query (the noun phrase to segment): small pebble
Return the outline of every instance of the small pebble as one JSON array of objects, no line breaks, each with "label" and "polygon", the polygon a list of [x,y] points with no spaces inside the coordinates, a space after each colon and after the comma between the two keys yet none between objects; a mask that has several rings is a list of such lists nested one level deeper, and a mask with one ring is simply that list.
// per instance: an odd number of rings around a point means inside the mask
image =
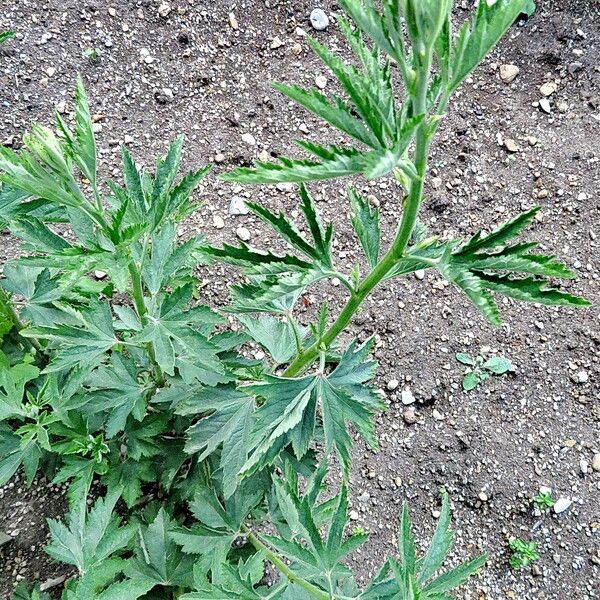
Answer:
[{"label": "small pebble", "polygon": [[520,71],[519,67],[513,64],[504,64],[500,66],[500,77],[503,82],[508,84],[514,81]]},{"label": "small pebble", "polygon": [[542,98],[539,102],[540,107],[545,113],[550,114],[551,112],[551,106],[549,100],[546,98]]},{"label": "small pebble", "polygon": [[399,381],[396,379],[391,379],[387,384],[387,388],[389,391],[393,391],[397,389],[399,385]]},{"label": "small pebble", "polygon": [[540,87],[540,92],[543,96],[548,97],[555,93],[557,89],[557,85],[553,82],[547,82]]},{"label": "small pebble", "polygon": [[416,400],[410,389],[406,389],[401,392],[401,400],[402,404],[407,405],[413,404]]},{"label": "small pebble", "polygon": [[215,215],[214,217],[213,215],[213,227],[217,229],[221,229],[223,228],[225,224],[223,219],[219,215]]},{"label": "small pebble", "polygon": [[560,514],[564,512],[569,509],[572,504],[572,500],[568,498],[560,497],[555,503],[553,507],[555,513]]},{"label": "small pebble", "polygon": [[596,453],[593,457],[592,462],[592,469],[597,472],[600,472],[600,453]]},{"label": "small pebble", "polygon": [[242,136],[242,141],[249,145],[253,146],[256,145],[256,140],[252,134],[248,133],[244,133]]},{"label": "small pebble", "polygon": [[238,227],[236,230],[236,234],[239,239],[243,241],[249,241],[251,237],[250,231],[245,227],[241,226],[243,227]]},{"label": "small pebble", "polygon": [[407,408],[403,413],[403,418],[406,424],[411,425],[416,423],[417,421],[417,416],[415,410],[411,408]]},{"label": "small pebble", "polygon": [[327,80],[325,76],[320,75],[315,78],[315,85],[320,89],[325,89],[325,88],[327,84]]},{"label": "small pebble", "polygon": [[323,10],[319,8],[315,8],[310,14],[310,21],[313,28],[318,31],[323,31],[328,27],[329,23],[329,19],[327,15]]},{"label": "small pebble", "polygon": [[163,18],[167,18],[171,11],[172,10],[170,4],[166,2],[162,2],[159,6],[158,8],[158,12],[159,16]]},{"label": "small pebble", "polygon": [[414,272],[415,277],[419,280],[423,280],[425,276],[425,270],[421,269],[419,269]]},{"label": "small pebble", "polygon": [[244,199],[244,198],[237,196],[233,196],[231,199],[229,209],[229,214],[233,216],[240,215],[247,215],[250,211]]}]

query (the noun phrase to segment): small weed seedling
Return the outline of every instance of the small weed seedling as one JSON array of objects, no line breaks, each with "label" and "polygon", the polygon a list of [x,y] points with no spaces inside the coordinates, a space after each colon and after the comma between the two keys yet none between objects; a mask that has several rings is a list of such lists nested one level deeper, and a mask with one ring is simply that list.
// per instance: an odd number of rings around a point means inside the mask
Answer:
[{"label": "small weed seedling", "polygon": [[504,357],[492,357],[486,361],[479,355],[473,358],[468,354],[464,353],[457,353],[456,358],[459,362],[470,367],[469,372],[464,376],[462,384],[464,390],[469,391],[474,389],[481,383],[487,380],[493,375],[501,375],[515,369],[510,360]]},{"label": "small weed seedling", "polygon": [[539,556],[537,552],[537,545],[534,541],[527,542],[519,538],[515,538],[509,541],[509,544],[512,554],[509,559],[510,566],[514,569],[519,569],[528,567],[533,562],[539,559]]},{"label": "small weed seedling", "polygon": [[99,48],[86,48],[83,52],[84,57],[88,59],[90,62],[94,62],[98,60],[102,54],[102,50]]},{"label": "small weed seedling", "polygon": [[546,510],[551,508],[554,506],[555,502],[552,497],[552,493],[549,491],[540,491],[536,497],[534,498],[534,502],[537,507],[542,510]]}]

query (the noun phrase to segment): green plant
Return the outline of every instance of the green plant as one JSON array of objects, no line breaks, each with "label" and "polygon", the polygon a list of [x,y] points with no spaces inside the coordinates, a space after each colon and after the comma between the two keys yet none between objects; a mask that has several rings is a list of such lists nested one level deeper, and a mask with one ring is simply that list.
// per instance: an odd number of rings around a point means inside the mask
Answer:
[{"label": "green plant", "polygon": [[[491,291],[544,304],[589,305],[584,299],[550,288],[548,279],[573,275],[553,258],[530,252],[536,244],[510,241],[534,220],[535,208],[482,236],[481,231],[467,240],[438,240],[418,220],[431,140],[443,118],[450,95],[485,56],[519,14],[524,0],[499,0],[493,5],[481,2],[473,19],[453,35],[450,1],[385,0],[381,16],[370,2],[343,1],[358,30],[341,23],[362,70],[349,66],[313,41],[314,48],[337,76],[351,101],[284,86],[278,88],[368,147],[367,151],[303,144],[318,161],[287,160],[232,172],[225,179],[251,182],[308,181],[359,172],[373,178],[392,172],[403,187],[402,215],[393,245],[383,252],[378,213],[354,190],[349,190],[353,226],[366,259],[346,274],[334,263],[332,226],[323,224],[307,187],[299,188],[307,234],[287,217],[257,204],[249,205],[295,252],[258,251],[246,245],[212,247],[201,236],[180,240],[177,224],[199,206],[191,198],[207,171],[204,167],[178,178],[183,139],[174,141],[152,171],[139,168],[123,147],[123,185],[99,178],[90,112],[81,81],[77,83],[74,126],[56,115],[59,134],[35,124],[20,153],[0,147],[0,216],[23,242],[26,255],[5,265],[0,302],[3,327],[0,367],[0,485],[22,466],[29,483],[41,468],[56,482],[69,482],[70,513],[65,521],[51,521],[50,554],[80,572],[65,587],[63,600],[256,598],[358,600],[398,598],[440,600],[484,565],[484,556],[437,576],[452,546],[448,501],[444,495],[442,514],[428,552],[418,560],[406,507],[402,515],[398,558],[389,558],[364,590],[359,589],[343,559],[365,541],[361,530],[346,534],[353,429],[376,449],[374,416],[385,407],[380,393],[370,383],[377,365],[370,357],[373,340],[341,346],[336,340],[379,282],[430,267],[457,285],[493,324],[500,319]],[[229,329],[227,320],[204,304],[195,265],[216,260],[243,266],[247,281],[233,287],[230,307],[241,328]],[[332,322],[325,304],[308,328],[297,321],[296,303],[310,283],[336,277],[348,290],[348,303]],[[337,495],[327,492],[328,460],[340,462],[342,479]],[[391,58],[398,64],[403,83],[403,103],[397,106],[392,88]],[[243,350],[249,342],[263,348],[265,359],[248,359]],[[271,587],[263,585],[266,561],[281,574]],[[92,480],[100,492],[91,509],[86,505]],[[374,51],[365,44],[361,31],[374,40]]]},{"label": "green plant", "polygon": [[538,545],[533,541],[527,542],[519,538],[514,538],[509,541],[509,546],[512,552],[512,554],[509,559],[510,566],[514,569],[519,569],[528,567],[533,562],[539,559],[539,556],[536,550]]},{"label": "green plant", "polygon": [[536,497],[534,498],[534,502],[537,507],[543,510],[552,508],[554,506],[555,502],[552,496],[551,491],[540,491]]},{"label": "green plant", "polygon": [[463,378],[462,386],[465,391],[469,391],[475,388],[481,383],[489,379],[492,375],[501,375],[515,369],[510,360],[504,357],[496,356],[492,357],[486,361],[479,355],[473,358],[468,354],[464,353],[456,353],[456,360],[470,367],[470,369]]},{"label": "green plant", "polygon": [[15,32],[11,31],[2,31],[4,32],[0,32],[0,44],[1,44],[11,39],[16,36]]},{"label": "green plant", "polygon": [[94,48],[88,47],[83,50],[83,54],[85,58],[92,62],[97,61],[100,57],[102,54],[102,49],[98,48]]}]

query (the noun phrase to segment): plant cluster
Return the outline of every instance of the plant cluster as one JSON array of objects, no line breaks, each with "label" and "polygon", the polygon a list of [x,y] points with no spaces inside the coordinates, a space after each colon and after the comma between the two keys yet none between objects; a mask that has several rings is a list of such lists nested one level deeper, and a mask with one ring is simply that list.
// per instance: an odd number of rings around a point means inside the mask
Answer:
[{"label": "plant cluster", "polygon": [[528,542],[523,540],[520,538],[515,538],[509,541],[509,546],[512,552],[508,562],[513,569],[520,569],[528,567],[533,562],[539,559],[539,556],[537,552],[537,544],[532,541]]},{"label": "plant cluster", "polygon": [[[179,176],[183,139],[175,140],[153,170],[141,169],[124,146],[122,150],[122,182],[101,181],[89,108],[82,82],[78,79],[73,124],[56,114],[56,131],[34,124],[19,153],[0,147],[0,217],[23,243],[24,256],[5,265],[0,298],[0,486],[21,469],[30,484],[41,468],[55,483],[68,483],[70,511],[64,520],[51,520],[48,554],[78,570],[66,585],[62,600],[215,599],[443,600],[486,562],[481,556],[440,574],[452,544],[447,496],[430,548],[419,558],[406,507],[402,511],[397,556],[387,558],[378,574],[360,590],[345,560],[366,541],[366,532],[348,527],[348,480],[355,432],[376,449],[374,416],[386,407],[380,392],[371,385],[377,365],[369,356],[373,340],[341,346],[336,341],[378,283],[422,269],[435,269],[459,288],[492,324],[501,321],[492,293],[535,303],[586,306],[587,301],[551,287],[549,280],[574,275],[554,258],[532,252],[536,244],[513,240],[535,218],[535,208],[490,231],[465,239],[439,240],[419,220],[430,143],[444,116],[451,95],[518,17],[525,0],[481,1],[471,21],[453,31],[451,0],[384,0],[380,14],[370,0],[341,1],[355,25],[339,19],[358,66],[348,64],[313,40],[312,47],[336,76],[349,99],[279,84],[276,88],[360,143],[361,148],[299,144],[314,157],[310,160],[285,159],[227,173],[224,180],[253,183],[299,182],[303,226],[256,203],[249,207],[293,249],[284,253],[254,249],[245,244],[214,247],[201,236],[181,240],[177,224],[199,206],[193,195],[209,169],[203,168]],[[348,191],[354,230],[365,259],[348,273],[341,271],[332,253],[333,227],[322,222],[305,182],[359,173],[373,179],[392,172],[400,184],[398,233],[390,247],[383,249],[378,214],[353,188]],[[241,327],[234,331],[223,316],[203,303],[195,266],[220,261],[242,267],[246,281],[232,287],[229,307]],[[296,303],[310,284],[335,276],[347,287],[348,302],[334,319],[324,304],[315,322],[305,326],[297,321]],[[329,464],[340,464],[341,483],[328,492]],[[244,350],[249,342],[261,345],[266,357],[252,360]],[[43,598],[22,585],[17,598]],[[392,65],[397,66],[402,86],[395,92]],[[279,574],[264,575],[267,562]]]},{"label": "plant cluster", "polygon": [[509,359],[499,356],[492,357],[486,361],[483,357],[479,355],[474,358],[466,353],[457,353],[456,358],[459,362],[469,367],[468,371],[463,378],[462,384],[464,391],[471,391],[481,383],[487,380],[493,375],[502,375],[510,371],[514,370],[514,366]]}]

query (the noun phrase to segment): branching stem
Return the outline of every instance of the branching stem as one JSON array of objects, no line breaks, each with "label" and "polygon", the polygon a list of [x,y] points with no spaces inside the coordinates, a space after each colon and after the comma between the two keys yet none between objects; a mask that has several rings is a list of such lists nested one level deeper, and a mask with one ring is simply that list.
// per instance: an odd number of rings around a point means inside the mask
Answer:
[{"label": "branching stem", "polygon": [[[431,137],[430,125],[426,116],[417,130],[415,148],[415,166],[417,174],[412,181],[399,228],[392,246],[350,297],[337,318],[324,335],[302,354],[297,356],[284,372],[284,376],[293,377],[315,361],[323,346],[328,347],[348,325],[364,301],[372,291],[386,276],[403,256],[416,222],[422,200],[424,181],[427,169],[428,155]],[[423,63],[417,76],[417,91],[414,100],[414,113],[418,115],[427,113],[427,93],[432,60],[431,51],[423,58]]]}]

